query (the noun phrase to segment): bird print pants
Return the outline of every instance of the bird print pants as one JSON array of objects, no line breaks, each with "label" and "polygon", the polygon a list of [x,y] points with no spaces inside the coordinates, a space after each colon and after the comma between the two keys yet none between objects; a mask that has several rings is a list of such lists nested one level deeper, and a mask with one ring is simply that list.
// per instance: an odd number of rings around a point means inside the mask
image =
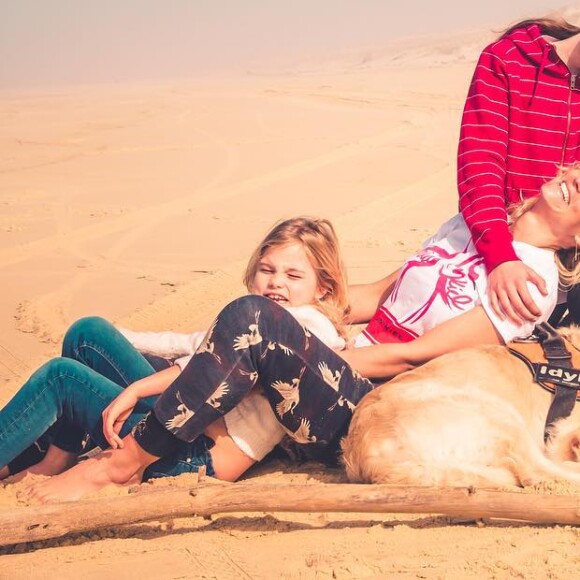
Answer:
[{"label": "bird print pants", "polygon": [[346,433],[354,409],[363,396],[375,386],[348,366],[342,358],[301,325],[283,308],[267,298],[250,295],[237,299],[222,310],[210,328],[203,342],[180,375],[158,400],[152,413],[135,428],[134,437],[141,446],[152,455],[161,456],[172,451],[172,440],[192,441],[217,419],[236,406],[252,388],[262,388],[280,424],[297,443],[322,445],[333,444]]}]

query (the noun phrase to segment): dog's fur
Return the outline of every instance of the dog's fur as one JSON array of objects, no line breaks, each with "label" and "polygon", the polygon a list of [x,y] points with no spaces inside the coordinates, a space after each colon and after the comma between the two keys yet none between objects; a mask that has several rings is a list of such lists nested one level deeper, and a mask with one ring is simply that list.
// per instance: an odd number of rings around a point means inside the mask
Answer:
[{"label": "dog's fur", "polygon": [[[549,444],[545,447],[543,439],[545,421],[552,395],[533,382],[532,376],[526,365],[501,346],[486,346],[454,352],[435,359],[421,367],[403,374],[366,395],[356,408],[348,434],[342,442],[343,459],[350,481],[420,485],[474,485],[492,487],[511,485],[532,485],[542,481],[559,479],[580,484],[580,401],[571,416],[556,423]],[[580,344],[580,329],[568,332],[574,344]]]}]

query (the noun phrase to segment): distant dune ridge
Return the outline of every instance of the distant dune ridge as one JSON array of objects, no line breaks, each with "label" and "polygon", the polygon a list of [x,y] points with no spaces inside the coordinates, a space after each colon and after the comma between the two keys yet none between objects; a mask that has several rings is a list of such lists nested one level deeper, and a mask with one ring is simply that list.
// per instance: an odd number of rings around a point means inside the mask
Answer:
[{"label": "distant dune ridge", "polygon": [[[327,73],[331,72],[348,74],[364,71],[377,71],[403,65],[418,67],[422,66],[435,67],[470,62],[475,63],[482,48],[500,34],[511,22],[506,22],[490,29],[470,28],[451,33],[443,34],[436,32],[430,35],[410,36],[358,49],[347,49],[330,53],[325,56],[318,54],[310,59],[306,58],[300,59],[285,69],[284,73],[305,74]],[[561,15],[569,21],[576,24],[580,19],[580,9],[572,5],[554,13]],[[530,17],[530,14],[522,16],[522,19]],[[258,69],[254,73],[265,72]],[[280,72],[273,69],[271,73]],[[539,13],[535,16],[545,16]]]}]

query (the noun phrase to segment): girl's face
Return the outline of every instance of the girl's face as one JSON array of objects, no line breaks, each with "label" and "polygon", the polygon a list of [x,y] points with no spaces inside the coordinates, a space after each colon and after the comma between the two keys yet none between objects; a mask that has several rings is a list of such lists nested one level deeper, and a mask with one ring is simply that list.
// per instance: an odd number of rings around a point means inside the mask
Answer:
[{"label": "girl's face", "polygon": [[574,236],[580,233],[580,168],[573,168],[568,170],[562,175],[544,184],[541,189],[541,194],[536,205],[537,211],[546,212],[547,217],[563,236]]},{"label": "girl's face", "polygon": [[316,273],[301,243],[292,243],[287,245],[274,247],[267,250],[259,263],[251,288],[251,293],[267,297],[283,306],[300,306],[314,303],[324,295],[324,291],[319,287]]}]

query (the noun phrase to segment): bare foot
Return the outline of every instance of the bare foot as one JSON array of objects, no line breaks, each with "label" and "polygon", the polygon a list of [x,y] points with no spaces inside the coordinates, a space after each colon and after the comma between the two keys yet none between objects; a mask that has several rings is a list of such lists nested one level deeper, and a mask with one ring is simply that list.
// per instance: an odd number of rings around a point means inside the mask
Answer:
[{"label": "bare foot", "polygon": [[32,500],[42,503],[51,502],[74,501],[88,494],[96,492],[108,485],[126,485],[140,481],[142,473],[146,466],[159,459],[147,453],[135,442],[131,434],[124,438],[124,448],[106,450],[94,457],[81,462],[67,471],[48,480],[32,485],[26,495]]},{"label": "bare foot", "polygon": [[36,464],[29,467],[7,478],[5,483],[17,483],[29,475],[36,475],[53,476],[64,472],[76,464],[77,460],[76,454],[64,451],[52,444],[48,449],[46,454],[42,460]]}]

